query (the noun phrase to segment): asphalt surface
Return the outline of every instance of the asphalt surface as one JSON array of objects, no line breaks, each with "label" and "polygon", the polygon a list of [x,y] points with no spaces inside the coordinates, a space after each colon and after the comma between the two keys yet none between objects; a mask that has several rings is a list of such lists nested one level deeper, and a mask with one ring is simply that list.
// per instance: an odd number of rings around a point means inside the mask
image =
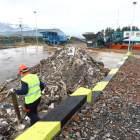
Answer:
[{"label": "asphalt surface", "polygon": [[0,50],[0,84],[1,84],[6,80],[12,77],[12,76],[16,76],[18,73],[18,67],[22,64],[24,64],[28,66],[29,67],[31,67],[41,62],[40,61],[40,60],[45,59],[46,59],[52,55],[53,53],[52,51],[50,55],[47,51],[40,50],[36,51],[35,49],[30,49],[30,46],[29,48],[25,50],[24,48],[13,48]]}]

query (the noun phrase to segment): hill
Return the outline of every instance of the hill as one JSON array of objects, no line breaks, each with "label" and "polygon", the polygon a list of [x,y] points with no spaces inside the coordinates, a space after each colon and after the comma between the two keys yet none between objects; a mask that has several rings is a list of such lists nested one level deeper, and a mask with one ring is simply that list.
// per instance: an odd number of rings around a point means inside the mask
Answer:
[{"label": "hill", "polygon": [[[59,35],[65,35],[65,33],[59,29],[39,29],[37,30],[37,34],[38,36],[42,36],[40,33],[40,32],[47,31],[57,32]],[[6,31],[4,32],[0,32],[0,35],[5,36],[14,34],[18,34],[21,35],[21,31]],[[23,31],[23,36],[36,36],[36,30],[30,30],[28,31]]]}]

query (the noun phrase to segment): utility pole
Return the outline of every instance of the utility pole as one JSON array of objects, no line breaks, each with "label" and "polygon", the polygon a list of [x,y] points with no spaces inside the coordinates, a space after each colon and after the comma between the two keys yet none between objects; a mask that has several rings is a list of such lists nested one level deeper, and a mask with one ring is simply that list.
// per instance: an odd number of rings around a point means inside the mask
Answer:
[{"label": "utility pole", "polygon": [[33,11],[35,14],[36,26],[36,36],[37,46],[37,50],[38,48],[38,43],[37,30],[37,22],[36,11]]},{"label": "utility pole", "polygon": [[134,8],[132,21],[130,34],[129,36],[129,40],[128,53],[130,48],[130,43],[132,31],[133,23],[135,10],[135,6],[137,3],[138,2],[133,2]]},{"label": "utility pole", "polygon": [[9,30],[8,32],[8,34],[9,46],[10,46],[9,34]]},{"label": "utility pole", "polygon": [[117,27],[118,29],[118,25],[119,15],[119,10],[118,8],[118,14],[117,23]]},{"label": "utility pole", "polygon": [[18,18],[20,19],[19,23],[20,22],[19,26],[21,29],[21,44],[24,45],[23,33],[22,26],[22,18]]}]

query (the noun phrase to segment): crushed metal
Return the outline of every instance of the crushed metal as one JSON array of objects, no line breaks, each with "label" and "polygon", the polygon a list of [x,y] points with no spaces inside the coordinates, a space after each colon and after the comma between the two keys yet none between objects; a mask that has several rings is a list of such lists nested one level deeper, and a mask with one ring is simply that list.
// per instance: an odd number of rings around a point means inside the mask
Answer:
[{"label": "crushed metal", "polygon": [[[55,52],[55,54],[51,57],[45,60],[45,59],[41,60],[40,63],[29,69],[30,73],[35,74],[37,74],[42,82],[45,83],[45,89],[42,93],[42,99],[40,105],[38,106],[38,110],[42,115],[43,116],[46,114],[68,97],[71,94],[80,87],[83,87],[91,89],[99,82],[102,80],[105,75],[106,72],[107,74],[110,70],[106,68],[104,68],[104,64],[102,62],[98,62],[93,59],[86,51],[77,47],[68,47],[63,49],[62,49]],[[17,123],[11,97],[8,92],[9,90],[7,87],[11,84],[13,84],[13,88],[20,88],[20,87],[19,83],[21,78],[19,74],[17,76],[11,79],[5,81],[0,87],[0,136],[2,135],[6,140],[9,139],[13,139],[16,137],[29,127],[29,123],[28,119],[24,119],[25,117],[23,107],[24,109],[24,96],[19,96],[17,95],[21,116],[23,119],[21,126],[18,126]],[[79,136],[79,132],[75,135]]]}]

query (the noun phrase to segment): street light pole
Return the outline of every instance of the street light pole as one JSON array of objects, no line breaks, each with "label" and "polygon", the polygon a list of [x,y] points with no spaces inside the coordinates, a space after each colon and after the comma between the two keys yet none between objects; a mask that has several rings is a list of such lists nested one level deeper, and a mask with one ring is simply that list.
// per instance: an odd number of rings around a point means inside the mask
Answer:
[{"label": "street light pole", "polygon": [[20,25],[19,25],[21,29],[21,44],[24,45],[23,33],[22,26],[22,18],[18,18],[20,19],[19,23],[20,21]]},{"label": "street light pole", "polygon": [[129,40],[128,53],[130,48],[130,43],[132,31],[133,23],[135,10],[135,6],[137,3],[138,2],[133,2],[134,8],[132,21],[130,34],[129,36]]},{"label": "street light pole", "polygon": [[33,11],[35,14],[36,26],[36,36],[37,46],[37,50],[38,48],[38,43],[37,30],[37,22],[36,11]]}]

